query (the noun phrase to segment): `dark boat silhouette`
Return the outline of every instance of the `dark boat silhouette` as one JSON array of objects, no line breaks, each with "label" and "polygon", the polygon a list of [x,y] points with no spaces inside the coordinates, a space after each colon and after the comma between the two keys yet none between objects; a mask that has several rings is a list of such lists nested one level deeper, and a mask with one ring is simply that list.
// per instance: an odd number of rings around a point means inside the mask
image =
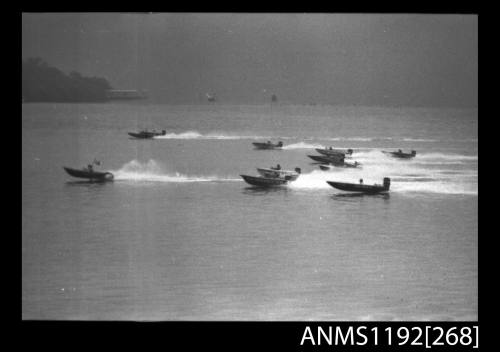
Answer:
[{"label": "dark boat silhouette", "polygon": [[301,168],[295,168],[295,170],[286,170],[274,168],[257,168],[257,170],[263,177],[268,178],[282,178],[287,180],[288,181],[295,181],[299,176],[301,172]]},{"label": "dark boat silhouette", "polygon": [[334,165],[338,164],[342,165],[344,162],[344,155],[340,154],[335,154],[337,155],[331,155],[327,156],[323,155],[308,155],[308,157],[315,161],[325,164],[334,164]]},{"label": "dark boat silhouette", "polygon": [[267,142],[255,142],[251,143],[257,148],[255,149],[281,149],[283,146],[283,142],[281,141],[277,142],[279,143],[274,144],[269,141]]},{"label": "dark boat silhouette", "polygon": [[288,183],[290,181],[283,178],[276,178],[260,177],[245,175],[240,175],[244,180],[246,182],[251,185],[261,187],[272,187],[284,185]]},{"label": "dark boat silhouette", "polygon": [[66,172],[71,176],[78,178],[89,179],[87,180],[103,182],[107,181],[111,181],[114,179],[114,175],[112,173],[108,172],[102,172],[91,170],[87,168],[80,169],[76,169],[67,167],[63,167]]},{"label": "dark boat silhouette", "polygon": [[411,153],[405,153],[400,150],[393,152],[387,151],[383,151],[383,153],[388,154],[394,157],[401,158],[412,158],[416,156],[416,151],[414,150],[411,151]]},{"label": "dark boat silhouette", "polygon": [[161,136],[166,135],[166,130],[162,130],[161,132],[152,131],[142,130],[144,131],[136,132],[128,132],[129,135],[135,138],[144,139],[151,139],[157,136]]},{"label": "dark boat silhouette", "polygon": [[300,175],[301,169],[296,167],[294,171],[288,170],[283,170],[275,168],[257,168],[258,172],[263,176],[258,176],[240,175],[244,180],[246,182],[254,186],[263,187],[270,187],[281,186],[296,180]]},{"label": "dark boat silhouette", "polygon": [[327,156],[333,155],[334,156],[339,155],[343,155],[344,157],[348,155],[352,155],[353,151],[352,149],[343,150],[339,149],[326,149],[316,148],[315,150],[319,153],[324,155]]},{"label": "dark boat silhouette", "polygon": [[207,100],[210,102],[215,102],[217,100],[215,94],[212,94],[212,95],[208,93],[206,93]]},{"label": "dark boat silhouette", "polygon": [[367,185],[360,183],[350,183],[330,181],[326,181],[329,185],[335,188],[343,191],[354,192],[358,192],[368,194],[375,194],[384,192],[388,192],[390,187],[390,178],[387,177],[383,179],[383,185],[377,185],[379,184],[371,185]]}]

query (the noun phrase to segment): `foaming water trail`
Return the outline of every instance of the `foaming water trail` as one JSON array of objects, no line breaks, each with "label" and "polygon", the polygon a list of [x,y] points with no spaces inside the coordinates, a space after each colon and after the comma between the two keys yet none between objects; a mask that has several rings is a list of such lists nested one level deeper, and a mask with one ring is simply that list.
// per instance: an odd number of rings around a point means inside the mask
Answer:
[{"label": "foaming water trail", "polygon": [[[166,135],[154,137],[154,139],[198,139],[205,140],[209,139],[222,140],[234,140],[245,139],[268,140],[282,139],[285,140],[312,140],[338,142],[378,142],[382,141],[395,142],[410,142],[421,143],[426,142],[430,143],[440,141],[436,139],[432,139],[411,137],[366,137],[362,136],[342,137],[320,137],[312,136],[308,137],[302,136],[293,136],[259,135],[248,135],[244,134],[242,135],[225,132],[215,132],[203,133],[193,130],[188,130],[188,131],[176,133],[167,133]],[[463,139],[461,140],[452,140],[456,142],[477,142],[477,139]]]},{"label": "foaming water trail", "polygon": [[[324,140],[339,141],[354,141],[363,142],[376,141],[409,142],[423,143],[425,142],[430,143],[434,142],[438,142],[441,140],[435,139],[424,138],[410,137],[369,137],[355,136],[353,137],[339,137],[323,138]],[[448,141],[459,142],[477,142],[477,139],[460,139],[458,140],[454,139]]]},{"label": "foaming water trail", "polygon": [[[452,163],[460,163],[474,165],[473,160],[477,160],[477,156],[468,156],[464,155],[436,153],[424,154],[420,156],[423,161],[417,162],[419,155],[414,159],[403,160],[384,155],[380,150],[368,150],[370,151],[354,152],[353,159],[361,163],[362,168],[334,168],[328,171],[316,170],[303,174],[294,182],[290,183],[290,188],[301,189],[329,189],[339,192],[328,185],[325,181],[334,181],[356,183],[362,178],[365,184],[381,184],[384,177],[391,177],[391,191],[400,193],[423,192],[453,194],[477,195],[478,191],[477,176],[477,168],[456,169]],[[434,164],[430,169],[428,164]],[[439,164],[443,167],[434,167]]]},{"label": "foaming water trail", "polygon": [[478,155],[472,155],[451,154],[443,153],[419,153],[415,158],[409,159],[398,159],[382,153],[382,150],[376,149],[369,150],[358,150],[352,157],[361,162],[376,164],[412,165],[415,164],[460,164],[473,162],[478,160]]},{"label": "foaming water trail", "polygon": [[156,139],[199,139],[203,137],[203,135],[195,131],[186,131],[188,132],[176,133],[167,133],[167,134],[163,136],[158,136],[154,138]]},{"label": "foaming water trail", "polygon": [[322,149],[326,147],[320,144],[313,144],[302,142],[298,142],[300,143],[297,143],[286,145],[281,149],[285,150],[302,149],[309,149],[320,148]]},{"label": "foaming water trail", "polygon": [[113,171],[116,181],[124,180],[122,181],[153,182],[176,182],[180,183],[185,182],[210,182],[233,181],[241,181],[241,179],[215,176],[194,176],[184,175],[177,172],[173,173],[165,172],[162,166],[154,160],[150,159],[147,163],[142,163],[136,160],[131,161],[122,166],[119,170]]},{"label": "foaming water trail", "polygon": [[350,141],[367,142],[376,140],[377,139],[366,137],[331,137],[329,138],[323,138],[324,140],[335,141]]},{"label": "foaming water trail", "polygon": [[454,154],[434,153],[429,153],[425,154],[417,155],[419,160],[437,160],[456,161],[467,160],[471,161],[478,160],[478,156],[476,155],[466,155]]},{"label": "foaming water trail", "polygon": [[309,173],[301,174],[299,178],[295,181],[290,183],[289,187],[293,189],[332,189],[326,182],[335,178],[334,172],[325,172],[318,170],[314,170]]},{"label": "foaming water trail", "polygon": [[[417,155],[416,159],[404,160],[390,157],[379,150],[356,151],[352,159],[361,163],[361,168],[334,168],[330,171],[314,170],[308,173],[304,173],[295,181],[288,184],[291,189],[340,191],[334,189],[325,181],[334,181],[356,183],[362,178],[365,184],[381,184],[384,177],[391,177],[391,192],[406,193],[420,193],[424,192],[450,194],[478,195],[477,168],[474,163],[478,156],[471,156],[456,154],[433,153]],[[152,159],[147,162],[141,162],[133,160],[123,165],[120,169],[113,172],[117,181],[154,182],[214,182],[243,181],[239,178],[231,177],[223,177],[216,175],[187,175],[176,172],[168,172],[164,166]],[[301,142],[293,145],[291,149],[312,148],[318,146]],[[452,163],[464,163],[458,167]],[[433,164],[432,168],[427,164]]]},{"label": "foaming water trail", "polygon": [[[211,133],[203,134],[196,131],[185,131],[187,132],[175,133],[168,133],[163,136],[157,136],[153,138],[158,139],[183,139],[190,140],[188,139],[209,140],[230,140],[253,139],[273,139],[277,137],[266,136],[248,135],[235,135],[223,133]],[[283,139],[287,139],[289,137],[279,137]]]},{"label": "foaming water trail", "polygon": [[417,138],[413,138],[409,137],[411,138],[401,138],[401,141],[408,142],[435,142],[438,140],[432,139]]}]

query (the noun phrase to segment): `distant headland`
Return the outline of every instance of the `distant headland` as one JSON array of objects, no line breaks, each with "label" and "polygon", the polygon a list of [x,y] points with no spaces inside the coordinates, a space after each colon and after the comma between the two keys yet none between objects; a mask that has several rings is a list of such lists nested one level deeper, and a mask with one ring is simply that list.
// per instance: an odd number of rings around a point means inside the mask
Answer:
[{"label": "distant headland", "polygon": [[45,61],[40,58],[28,58],[22,62],[22,102],[104,102],[117,99],[143,99],[147,95],[143,92],[132,90],[120,90],[114,89],[106,79],[101,77],[86,77],[75,71],[67,74],[56,68],[48,65]]}]

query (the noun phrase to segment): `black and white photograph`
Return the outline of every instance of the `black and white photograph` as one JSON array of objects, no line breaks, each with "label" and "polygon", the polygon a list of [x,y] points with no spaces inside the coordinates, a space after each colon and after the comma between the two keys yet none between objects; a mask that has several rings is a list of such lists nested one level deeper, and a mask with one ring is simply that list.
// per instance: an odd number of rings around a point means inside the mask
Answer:
[{"label": "black and white photograph", "polygon": [[22,12],[22,26],[22,133],[22,321],[228,322],[275,322],[478,321],[478,14],[457,13],[117,12]]}]

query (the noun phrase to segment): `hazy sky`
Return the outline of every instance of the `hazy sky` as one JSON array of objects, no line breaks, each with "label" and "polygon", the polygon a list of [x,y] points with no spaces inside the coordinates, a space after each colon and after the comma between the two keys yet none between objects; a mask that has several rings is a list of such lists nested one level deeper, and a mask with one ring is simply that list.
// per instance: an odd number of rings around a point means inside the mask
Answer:
[{"label": "hazy sky", "polygon": [[478,76],[478,19],[477,15],[343,14],[218,14],[204,13],[182,14],[120,14],[116,13],[60,14],[22,14],[22,58],[38,56],[67,73],[74,70],[86,75],[105,77],[117,89],[147,89],[153,100],[169,103],[197,103],[206,92],[215,92],[221,103],[261,103],[269,101],[271,94],[276,94],[281,102],[357,105],[436,106],[477,106]]}]

